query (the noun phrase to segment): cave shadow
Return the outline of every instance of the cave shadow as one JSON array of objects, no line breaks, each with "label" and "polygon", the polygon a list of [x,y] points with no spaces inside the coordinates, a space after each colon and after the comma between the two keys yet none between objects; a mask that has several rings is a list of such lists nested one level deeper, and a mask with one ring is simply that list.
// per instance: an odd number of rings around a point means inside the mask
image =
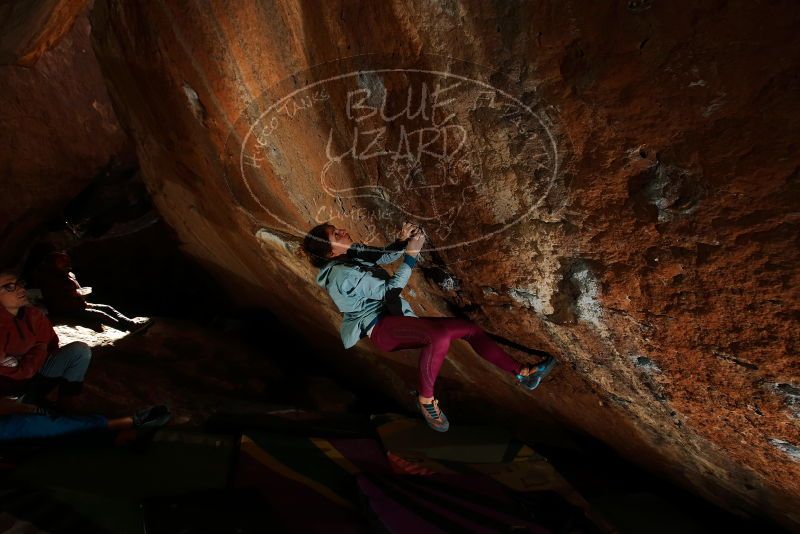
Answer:
[{"label": "cave shadow", "polygon": [[[333,351],[342,355],[340,362],[333,361],[337,355],[326,358],[305,342],[303,330],[297,324],[317,322],[313,312],[303,311],[302,321],[277,316],[263,307],[236,306],[216,280],[226,279],[228,289],[234,287],[251,302],[272,300],[267,291],[230,272],[222,272],[210,265],[199,266],[181,255],[167,240],[172,234],[160,234],[157,228],[143,230],[142,235],[118,238],[119,242],[91,242],[81,245],[80,266],[95,274],[80,274],[109,296],[108,303],[141,315],[175,317],[191,321],[202,329],[219,329],[227,335],[243,338],[265,360],[274,361],[287,377],[304,377],[312,367],[315,373],[332,377],[357,397],[347,416],[359,419],[370,413],[399,412],[416,417],[410,394],[407,403],[399,403],[382,389],[386,382],[358,379],[367,375],[368,362],[362,362],[337,347]],[[524,439],[548,459],[577,490],[596,502],[610,499],[611,514],[623,503],[632,508],[671,510],[676,506],[711,532],[716,526],[739,532],[742,525],[759,531],[769,530],[771,523],[765,520],[747,520],[735,517],[635,465],[592,437],[560,426],[554,421],[538,422],[534,416],[527,423],[536,430]],[[174,387],[195,387],[198,383],[171,370],[170,361],[144,358],[136,355],[142,339],[129,335],[111,345],[96,348],[97,364],[114,363],[110,371],[138,368],[145,374],[165,374]],[[443,375],[437,382],[437,390],[458,424],[503,423],[503,407],[487,404],[486,398]],[[245,399],[263,401],[259,406],[264,410],[302,406],[305,402],[294,394],[302,382],[291,379],[272,381],[269,397]],[[208,429],[233,431],[267,417],[264,413],[235,411],[224,406],[205,420]],[[408,385],[416,382],[415,349],[403,357],[407,363],[387,359],[379,364]],[[547,354],[494,335],[495,340],[522,352],[535,355]],[[330,338],[332,348],[341,341],[333,329]],[[265,340],[277,340],[271,352],[265,351]],[[185,264],[199,274],[186,276]],[[122,287],[115,284],[121,275],[125,281]],[[140,390],[146,395],[149,386],[143,383]],[[623,514],[614,518],[624,523],[627,517]],[[179,267],[169,265],[176,256]],[[240,367],[241,376],[246,376],[247,368]],[[168,245],[172,249],[166,254],[160,254]],[[313,281],[295,280],[309,285]],[[219,393],[208,389],[204,394]]]}]

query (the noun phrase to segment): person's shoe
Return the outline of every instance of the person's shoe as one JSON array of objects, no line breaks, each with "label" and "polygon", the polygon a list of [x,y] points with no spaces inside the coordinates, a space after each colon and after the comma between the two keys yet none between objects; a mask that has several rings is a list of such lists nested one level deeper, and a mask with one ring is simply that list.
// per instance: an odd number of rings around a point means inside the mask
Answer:
[{"label": "person's shoe", "polygon": [[158,405],[152,407],[146,408],[135,413],[132,418],[134,428],[151,428],[164,426],[171,419],[171,414],[167,406],[163,405]]},{"label": "person's shoe", "polygon": [[445,414],[439,407],[438,400],[434,399],[432,403],[428,404],[421,403],[418,399],[417,402],[419,408],[428,426],[439,432],[446,432],[449,428],[449,422]]},{"label": "person's shoe", "polygon": [[537,388],[541,382],[550,372],[556,366],[556,359],[549,355],[543,362],[535,366],[531,372],[527,375],[516,374],[516,377],[522,386],[531,391]]},{"label": "person's shoe", "polygon": [[142,332],[149,328],[154,322],[153,318],[149,318],[144,321],[140,322],[133,321],[126,325],[126,328],[129,334],[134,334]]}]

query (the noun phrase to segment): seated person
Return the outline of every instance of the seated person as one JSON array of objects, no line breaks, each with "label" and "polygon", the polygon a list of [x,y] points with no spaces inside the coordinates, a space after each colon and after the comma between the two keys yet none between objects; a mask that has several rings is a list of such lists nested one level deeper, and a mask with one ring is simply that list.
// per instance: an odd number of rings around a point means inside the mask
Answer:
[{"label": "seated person", "polygon": [[69,409],[76,396],[81,392],[85,376],[91,360],[91,348],[83,342],[75,342],[59,347],[59,340],[48,318],[38,309],[28,305],[26,290],[13,271],[0,271],[0,395],[23,394],[23,401],[30,404],[43,405],[51,391],[58,387],[58,401],[61,409]]},{"label": "seated person", "polygon": [[142,331],[151,325],[153,321],[137,322],[108,305],[87,302],[86,298],[91,292],[91,287],[82,287],[71,270],[71,261],[66,252],[51,250],[33,270],[32,279],[34,283],[41,291],[47,309],[52,315],[75,320],[80,324],[102,332],[102,324],[116,329],[133,333]]}]

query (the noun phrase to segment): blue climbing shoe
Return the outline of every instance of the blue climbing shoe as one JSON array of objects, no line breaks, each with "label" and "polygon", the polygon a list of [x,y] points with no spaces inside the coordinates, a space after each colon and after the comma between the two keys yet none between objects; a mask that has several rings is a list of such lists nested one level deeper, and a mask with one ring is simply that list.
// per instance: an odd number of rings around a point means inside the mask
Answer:
[{"label": "blue climbing shoe", "polygon": [[438,400],[434,399],[432,403],[426,404],[417,401],[418,406],[428,426],[439,432],[446,432],[449,428],[449,422],[443,411],[439,407]]},{"label": "blue climbing shoe", "polygon": [[527,375],[516,374],[516,377],[523,387],[531,391],[537,388],[541,382],[550,372],[555,366],[557,362],[552,356],[548,356],[543,362],[533,367],[532,371]]}]

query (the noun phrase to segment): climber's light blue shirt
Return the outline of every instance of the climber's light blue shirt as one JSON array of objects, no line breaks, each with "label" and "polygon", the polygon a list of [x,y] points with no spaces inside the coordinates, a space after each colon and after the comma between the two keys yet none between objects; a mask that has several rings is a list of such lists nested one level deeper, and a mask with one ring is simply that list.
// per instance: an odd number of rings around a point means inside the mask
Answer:
[{"label": "climber's light blue shirt", "polygon": [[[407,284],[416,261],[415,257],[406,255],[401,251],[392,251],[384,254],[374,262],[379,264],[392,263],[404,255],[404,261],[392,276],[380,269],[386,276],[381,278],[370,270],[375,268],[373,263],[359,258],[348,259],[346,262],[333,260],[320,269],[316,282],[326,289],[339,310],[344,314],[343,321],[340,327],[340,335],[346,349],[355,345],[373,322],[385,311],[383,298],[390,289],[402,289]],[[400,296],[402,315],[416,317],[407,301]]]}]

